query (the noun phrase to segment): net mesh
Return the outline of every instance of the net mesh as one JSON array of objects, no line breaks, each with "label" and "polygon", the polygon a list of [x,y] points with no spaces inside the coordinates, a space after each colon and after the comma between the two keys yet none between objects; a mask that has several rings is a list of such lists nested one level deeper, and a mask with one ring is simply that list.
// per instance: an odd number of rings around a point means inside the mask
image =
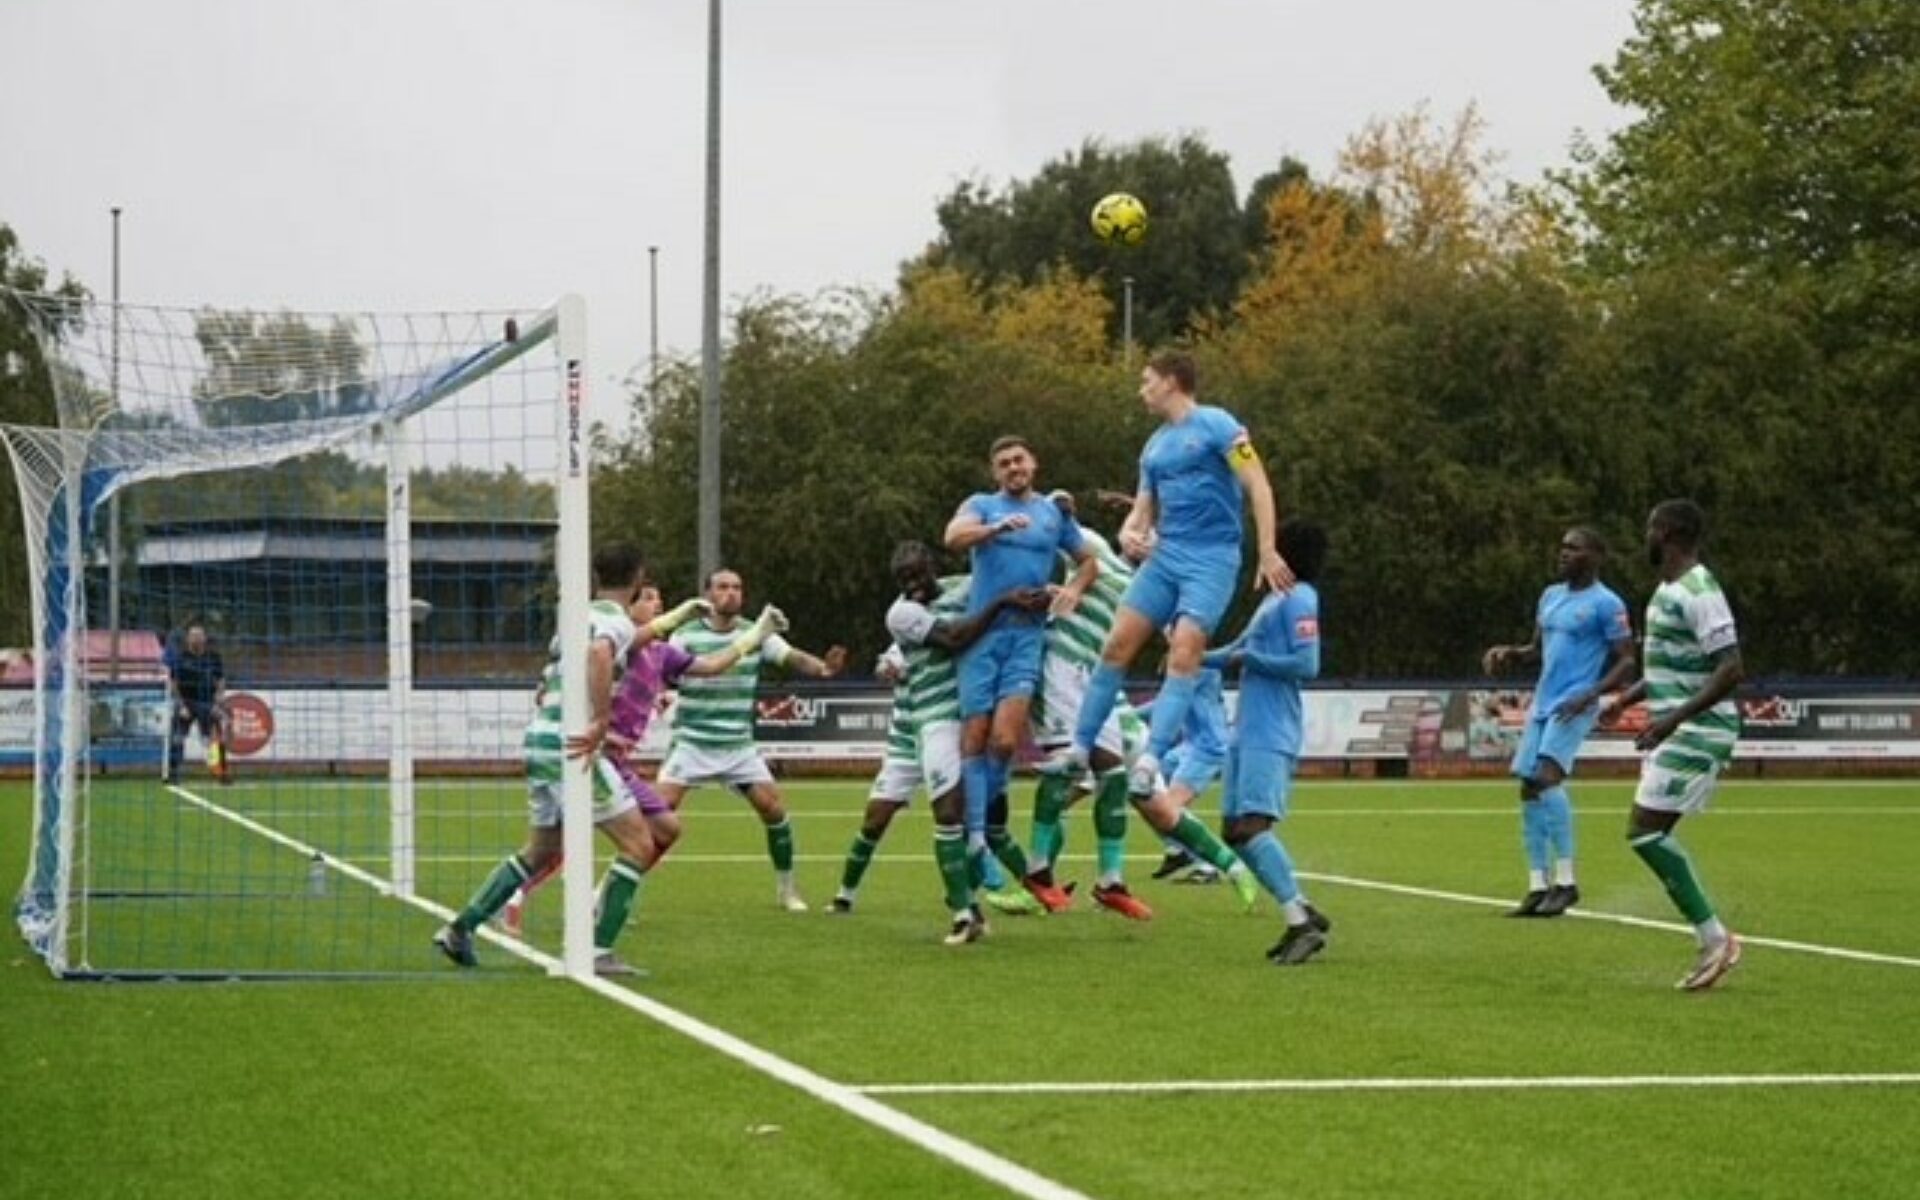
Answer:
[{"label": "net mesh", "polygon": [[0,729],[0,764],[34,767],[36,816],[31,861],[15,908],[23,934],[63,974],[387,973],[437,969],[427,941],[435,918],[394,893],[456,905],[516,841],[524,825],[519,740],[555,624],[554,550],[562,377],[550,346],[554,320],[544,312],[395,314],[258,312],[97,304],[6,293],[31,313],[56,386],[60,428],[4,428],[23,500],[35,627],[31,679],[33,719]]}]

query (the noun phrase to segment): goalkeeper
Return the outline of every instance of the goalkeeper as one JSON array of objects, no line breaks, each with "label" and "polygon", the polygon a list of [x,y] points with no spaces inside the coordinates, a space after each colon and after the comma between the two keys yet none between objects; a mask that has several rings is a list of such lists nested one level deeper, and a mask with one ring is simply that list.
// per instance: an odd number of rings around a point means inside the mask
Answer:
[{"label": "goalkeeper", "polygon": [[188,732],[197,726],[205,742],[207,764],[223,786],[232,782],[226,752],[225,676],[222,656],[211,645],[205,627],[197,622],[188,625],[179,639],[170,639],[164,655],[170,711],[169,735],[164,783],[179,784]]}]

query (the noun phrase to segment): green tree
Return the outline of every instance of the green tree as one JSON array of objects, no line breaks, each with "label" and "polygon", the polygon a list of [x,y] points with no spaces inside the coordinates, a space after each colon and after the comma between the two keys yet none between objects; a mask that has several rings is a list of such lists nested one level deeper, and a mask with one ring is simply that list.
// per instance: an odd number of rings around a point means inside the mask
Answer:
[{"label": "green tree", "polygon": [[[1920,272],[1920,128],[1908,116],[1920,106],[1920,7],[1891,0],[1641,0],[1634,35],[1598,77],[1614,99],[1637,112],[1637,120],[1583,155],[1582,169],[1560,180],[1562,196],[1583,221],[1583,260],[1607,290],[1610,345],[1626,421],[1658,430],[1685,450],[1662,463],[1657,489],[1700,493],[1720,529],[1717,544],[1762,670],[1882,673],[1920,669],[1907,632],[1920,617],[1919,501],[1920,387]],[[1640,331],[1646,340],[1629,346],[1616,336],[1623,327]]]},{"label": "green tree", "polygon": [[[1149,346],[1185,336],[1195,318],[1225,310],[1231,304],[1259,242],[1247,240],[1259,227],[1249,227],[1238,199],[1227,157],[1192,135],[1173,141],[1150,139],[1113,148],[1094,140],[1043,166],[1033,178],[997,190],[979,180],[961,184],[937,206],[941,235],[919,262],[956,268],[979,281],[1034,283],[1064,267],[1080,277],[1097,279],[1113,307],[1108,333],[1117,340],[1121,329],[1124,276],[1134,278],[1134,326],[1136,339]],[[1139,196],[1149,210],[1149,234],[1138,247],[1110,246],[1095,239],[1088,228],[1089,213],[1102,196],[1120,190]],[[1277,171],[1255,183],[1256,199],[1305,170],[1287,159]]]},{"label": "green tree", "polygon": [[[31,318],[15,298],[0,293],[0,424],[53,425],[57,423],[55,399],[48,367],[29,322]],[[30,576],[28,566],[19,496],[10,458],[0,454],[0,646],[22,646],[31,639]],[[33,294],[48,291],[46,266],[25,254],[13,229],[0,222],[0,287]],[[85,288],[65,275],[52,294],[75,304],[88,296]],[[66,331],[54,328],[56,338]]]}]

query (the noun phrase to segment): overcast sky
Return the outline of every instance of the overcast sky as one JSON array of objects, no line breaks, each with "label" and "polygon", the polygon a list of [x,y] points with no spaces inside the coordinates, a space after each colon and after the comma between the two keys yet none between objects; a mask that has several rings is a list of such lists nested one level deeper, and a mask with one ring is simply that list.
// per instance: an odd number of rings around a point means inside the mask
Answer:
[{"label": "overcast sky", "polygon": [[[648,246],[659,245],[662,343],[668,352],[699,349],[707,3],[694,0],[0,0],[0,213],[32,255],[106,296],[110,282],[110,206],[123,205],[123,292],[128,302],[380,310],[536,306],[567,290],[587,297],[598,399],[648,355]],[[1324,175],[1346,139],[1371,117],[1401,114],[1424,101],[1443,118],[1476,101],[1514,179],[1565,163],[1576,129],[1600,137],[1624,121],[1591,76],[1631,32],[1631,0],[877,0],[725,0],[722,295],[892,283],[897,267],[935,235],[934,203],[962,178],[1021,179],[1091,135],[1113,142],[1192,131],[1231,156],[1239,188],[1289,153]]]}]

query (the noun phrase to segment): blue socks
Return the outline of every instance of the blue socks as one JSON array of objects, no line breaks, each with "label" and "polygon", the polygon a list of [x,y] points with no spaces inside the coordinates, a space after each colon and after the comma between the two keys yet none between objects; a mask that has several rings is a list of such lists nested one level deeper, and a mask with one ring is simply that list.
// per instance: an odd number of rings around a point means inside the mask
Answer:
[{"label": "blue socks", "polygon": [[1300,896],[1291,859],[1280,840],[1269,830],[1261,833],[1235,848],[1237,854],[1268,892],[1283,905],[1294,903]]},{"label": "blue socks", "polygon": [[1074,736],[1074,747],[1089,751],[1097,744],[1100,731],[1112,713],[1125,678],[1124,669],[1113,667],[1103,661],[1096,666],[1090,678],[1082,703]]},{"label": "blue socks", "polygon": [[1571,803],[1565,788],[1563,784],[1544,791],[1533,807],[1543,809],[1545,835],[1556,860],[1571,860],[1574,856],[1574,836]]},{"label": "blue socks", "polygon": [[1549,841],[1547,801],[1543,798],[1521,802],[1522,830],[1523,846],[1529,870],[1540,874],[1543,879],[1549,864]]},{"label": "blue socks", "polygon": [[1163,758],[1179,738],[1198,687],[1199,677],[1198,673],[1190,675],[1168,675],[1153,704],[1151,714],[1151,730],[1148,751],[1157,760]]}]

